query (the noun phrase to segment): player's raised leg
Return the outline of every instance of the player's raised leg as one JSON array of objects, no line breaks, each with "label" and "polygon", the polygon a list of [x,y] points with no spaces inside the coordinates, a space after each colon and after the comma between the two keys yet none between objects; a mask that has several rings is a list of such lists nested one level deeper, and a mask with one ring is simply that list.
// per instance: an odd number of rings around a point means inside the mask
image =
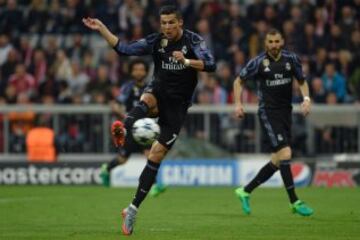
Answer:
[{"label": "player's raised leg", "polygon": [[157,101],[155,97],[150,92],[142,94],[140,102],[129,112],[123,123],[118,120],[114,122],[111,127],[112,138],[115,146],[123,146],[125,142],[125,137],[127,132],[131,130],[131,128],[136,121],[149,115],[156,115],[157,109]]}]

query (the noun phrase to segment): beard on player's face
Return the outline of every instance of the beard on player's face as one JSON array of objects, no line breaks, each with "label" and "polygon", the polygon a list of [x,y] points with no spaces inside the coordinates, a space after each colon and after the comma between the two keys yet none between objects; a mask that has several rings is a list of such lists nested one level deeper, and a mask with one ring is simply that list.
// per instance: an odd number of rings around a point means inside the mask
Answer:
[{"label": "beard on player's face", "polygon": [[281,48],[282,47],[274,47],[269,49],[268,48],[268,52],[270,52],[270,54],[274,56],[278,56],[279,52],[280,54]]},{"label": "beard on player's face", "polygon": [[277,34],[273,35],[267,35],[265,41],[265,48],[268,53],[274,57],[277,57],[279,54],[283,46],[284,42],[282,37],[280,34]]}]

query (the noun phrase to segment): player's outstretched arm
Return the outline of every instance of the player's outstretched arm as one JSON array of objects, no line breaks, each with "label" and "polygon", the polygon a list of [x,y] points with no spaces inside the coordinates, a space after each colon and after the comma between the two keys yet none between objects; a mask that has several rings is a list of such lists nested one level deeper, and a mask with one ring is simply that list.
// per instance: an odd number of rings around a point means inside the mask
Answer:
[{"label": "player's outstretched arm", "polygon": [[109,44],[111,47],[115,47],[119,40],[102,22],[98,19],[97,18],[93,18],[87,17],[88,18],[83,18],[82,20],[85,26],[95,31],[98,31],[102,36]]},{"label": "player's outstretched arm", "polygon": [[233,91],[235,102],[235,113],[236,117],[241,118],[243,118],[245,114],[243,106],[241,100],[241,93],[243,88],[244,80],[243,82],[239,76],[234,80],[233,87]]}]

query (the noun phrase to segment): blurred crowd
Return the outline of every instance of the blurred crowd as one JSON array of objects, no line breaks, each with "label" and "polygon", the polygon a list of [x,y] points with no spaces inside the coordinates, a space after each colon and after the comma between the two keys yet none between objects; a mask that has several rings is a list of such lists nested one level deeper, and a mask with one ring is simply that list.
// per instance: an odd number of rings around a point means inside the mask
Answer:
[{"label": "blurred crowd", "polygon": [[[194,100],[198,104],[221,104],[233,102],[231,89],[233,80],[248,60],[262,51],[264,35],[269,28],[275,27],[283,32],[286,42],[286,48],[299,54],[310,85],[314,102],[332,104],[357,102],[360,97],[360,68],[359,64],[360,44],[359,14],[360,0],[299,0],[295,1],[285,0],[270,1],[256,0],[252,1],[240,0],[204,0],[200,1],[188,0],[167,1],[161,0],[109,0],[105,1],[67,0],[18,0],[0,1],[0,102],[5,103],[106,103],[119,96],[121,85],[128,80],[128,58],[119,57],[101,38],[97,33],[90,32],[83,25],[81,19],[87,16],[100,18],[123,41],[133,41],[159,29],[158,12],[160,6],[166,3],[176,3],[182,11],[186,28],[198,32],[205,40],[216,57],[218,67],[215,74],[200,74],[200,81]],[[243,96],[245,102],[256,103],[254,84],[249,83]],[[299,92],[294,87],[294,103],[300,100]]]},{"label": "blurred crowd", "polygon": [[[158,11],[163,4],[177,4],[183,15],[185,27],[198,33],[203,37],[216,58],[218,68],[214,74],[199,73],[199,83],[193,101],[198,104],[222,104],[233,103],[232,88],[233,81],[249,59],[263,51],[263,42],[265,34],[270,28],[276,28],[283,32],[287,49],[294,51],[301,57],[302,61],[314,102],[329,104],[356,103],[360,101],[360,0],[198,0],[175,0],[171,1],[157,0],[0,0],[0,104],[29,104],[33,103],[48,104],[58,103],[65,104],[86,104],[90,103],[107,104],[121,96],[121,86],[131,79],[128,72],[130,57],[119,57],[98,34],[90,31],[83,26],[81,19],[88,16],[98,18],[123,41],[128,42],[141,38],[159,29]],[[63,142],[69,144],[69,139],[74,139],[74,151],[84,151],[77,146],[84,146],[80,132],[81,124],[69,125]],[[257,103],[255,82],[248,82],[242,96],[244,103]],[[23,115],[16,114],[9,117],[12,122],[27,119],[30,125],[34,116],[30,113]],[[295,80],[293,99],[294,103],[303,101]],[[23,143],[16,147],[20,139],[14,139],[10,145],[14,152],[23,151]],[[253,128],[244,122],[244,129]],[[143,58],[151,64],[151,57]],[[93,149],[94,145],[89,145],[87,149]],[[213,136],[217,140],[221,136]],[[21,128],[27,128],[23,123]],[[28,130],[20,129],[23,133]],[[239,139],[245,136],[238,135]],[[10,136],[16,137],[17,133]],[[19,130],[13,129],[13,133]]]}]

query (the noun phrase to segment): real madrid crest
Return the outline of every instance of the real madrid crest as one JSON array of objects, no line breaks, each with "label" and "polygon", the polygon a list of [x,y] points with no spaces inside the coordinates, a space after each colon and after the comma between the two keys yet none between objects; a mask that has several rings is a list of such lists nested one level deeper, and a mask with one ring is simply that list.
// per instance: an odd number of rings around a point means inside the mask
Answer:
[{"label": "real madrid crest", "polygon": [[168,43],[168,39],[165,38],[161,39],[161,40],[160,44],[162,48],[163,48],[167,47]]},{"label": "real madrid crest", "polygon": [[269,72],[270,71],[269,64],[270,66],[270,62],[269,59],[265,58],[262,62],[264,67],[265,67],[264,72]]},{"label": "real madrid crest", "polygon": [[161,38],[160,44],[161,48],[157,50],[159,51],[157,52],[164,53],[165,53],[165,49],[164,49],[168,44],[168,39],[164,38],[162,40]]},{"label": "real madrid crest", "polygon": [[291,70],[291,66],[289,62],[286,62],[285,67],[287,71],[290,71]]},{"label": "real madrid crest", "polygon": [[182,50],[181,50],[184,55],[186,55],[188,51],[186,46],[185,44],[182,48]]}]

